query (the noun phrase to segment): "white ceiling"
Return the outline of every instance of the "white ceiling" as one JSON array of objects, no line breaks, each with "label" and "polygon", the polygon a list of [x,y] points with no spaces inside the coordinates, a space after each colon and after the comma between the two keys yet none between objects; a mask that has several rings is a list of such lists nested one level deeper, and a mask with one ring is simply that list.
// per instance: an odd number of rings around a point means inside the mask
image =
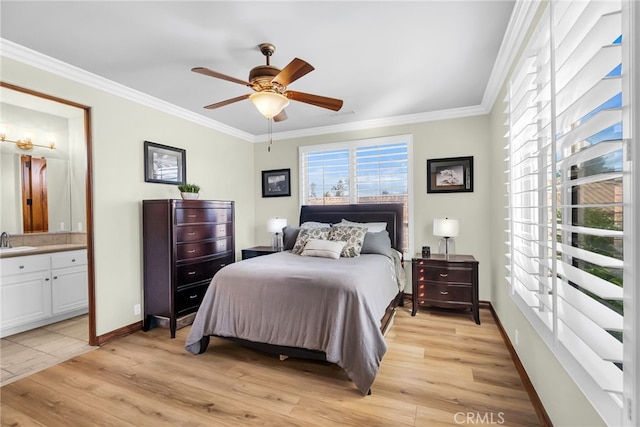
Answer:
[{"label": "white ceiling", "polygon": [[316,67],[314,71],[292,83],[288,89],[343,99],[345,104],[337,114],[321,108],[293,101],[287,109],[288,120],[273,124],[273,132],[277,133],[369,122],[391,122],[431,113],[476,107],[486,103],[487,89],[494,67],[516,0],[418,1],[137,1],[4,1],[0,2],[0,36],[5,39],[255,136],[267,134],[267,122],[249,101],[245,100],[214,110],[205,110],[202,106],[251,92],[248,87],[190,72],[191,68],[200,65],[245,81],[252,66],[264,64],[265,59],[257,47],[262,42],[271,42],[277,47],[270,64],[282,68],[296,56]]}]

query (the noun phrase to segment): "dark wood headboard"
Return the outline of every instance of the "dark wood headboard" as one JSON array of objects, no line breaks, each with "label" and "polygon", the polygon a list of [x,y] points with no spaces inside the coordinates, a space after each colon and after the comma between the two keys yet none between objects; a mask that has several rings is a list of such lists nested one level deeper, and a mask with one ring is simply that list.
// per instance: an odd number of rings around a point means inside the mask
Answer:
[{"label": "dark wood headboard", "polygon": [[351,205],[307,205],[301,206],[300,217],[300,224],[309,221],[314,221],[333,224],[340,222],[343,218],[350,221],[363,223],[370,222],[386,222],[391,241],[391,246],[402,253],[403,243],[403,204],[353,204]]}]

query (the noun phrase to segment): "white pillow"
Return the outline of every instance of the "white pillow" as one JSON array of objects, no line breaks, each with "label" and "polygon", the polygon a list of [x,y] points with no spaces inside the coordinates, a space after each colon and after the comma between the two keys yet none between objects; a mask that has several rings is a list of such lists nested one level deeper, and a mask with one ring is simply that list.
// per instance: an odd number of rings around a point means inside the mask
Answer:
[{"label": "white pillow", "polygon": [[323,257],[326,258],[338,259],[343,249],[347,242],[341,241],[332,241],[326,240],[310,239],[306,244],[301,254],[303,256]]},{"label": "white pillow", "polygon": [[300,228],[321,228],[330,227],[331,225],[332,224],[311,221],[307,221],[300,225]]},{"label": "white pillow", "polygon": [[340,225],[351,226],[366,227],[368,232],[378,232],[385,231],[387,226],[387,222],[377,222],[361,223],[349,221],[343,218]]}]

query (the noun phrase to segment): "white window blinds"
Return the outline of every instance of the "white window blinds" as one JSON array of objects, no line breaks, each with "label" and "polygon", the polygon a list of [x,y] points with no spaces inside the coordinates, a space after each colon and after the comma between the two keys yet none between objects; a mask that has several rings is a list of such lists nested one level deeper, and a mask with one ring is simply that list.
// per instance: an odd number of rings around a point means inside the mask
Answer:
[{"label": "white window blinds", "polygon": [[411,136],[406,134],[397,136],[300,147],[301,195],[302,204],[314,205],[321,204],[362,204],[403,203],[405,213],[404,226],[406,253],[409,246],[408,219],[409,181],[409,156]]},{"label": "white window blinds", "polygon": [[625,161],[627,147],[623,138],[623,109],[629,97],[623,93],[622,34],[621,1],[552,1],[545,11],[509,84],[508,107],[507,201],[509,213],[508,279],[515,299],[543,336],[549,337],[552,350],[568,353],[580,376],[588,378],[581,386],[605,419],[621,424],[623,403],[623,270],[626,260],[623,239],[629,200],[623,200],[623,188],[629,184],[629,162]]}]

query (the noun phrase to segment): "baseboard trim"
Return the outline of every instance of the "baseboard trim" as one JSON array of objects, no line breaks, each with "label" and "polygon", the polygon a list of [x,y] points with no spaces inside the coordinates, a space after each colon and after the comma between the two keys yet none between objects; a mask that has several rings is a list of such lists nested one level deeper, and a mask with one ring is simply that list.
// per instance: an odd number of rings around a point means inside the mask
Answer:
[{"label": "baseboard trim", "polygon": [[520,377],[527,392],[538,417],[543,426],[553,427],[553,425],[550,418],[545,409],[530,379],[513,346],[511,341],[490,301],[480,301],[479,306],[482,308],[488,308],[500,332]]},{"label": "baseboard trim", "polygon": [[141,321],[122,327],[107,333],[96,337],[97,345],[101,346],[110,342],[118,338],[124,337],[138,331],[142,330],[142,321]]}]

